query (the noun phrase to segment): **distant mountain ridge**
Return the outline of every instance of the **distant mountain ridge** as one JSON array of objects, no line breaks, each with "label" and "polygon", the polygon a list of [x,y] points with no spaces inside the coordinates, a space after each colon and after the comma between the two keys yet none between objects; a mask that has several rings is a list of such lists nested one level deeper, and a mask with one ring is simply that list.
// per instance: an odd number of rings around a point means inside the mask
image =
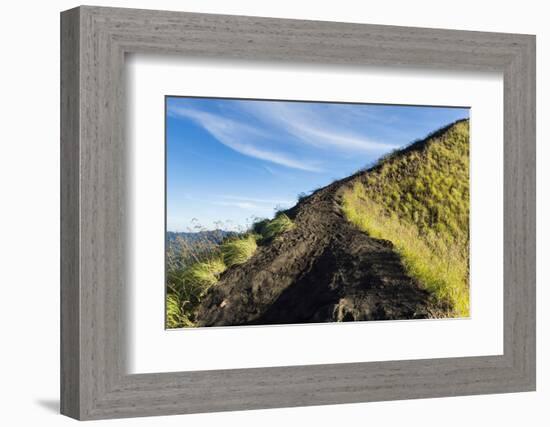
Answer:
[{"label": "distant mountain ridge", "polygon": [[216,251],[219,245],[227,238],[236,234],[236,233],[219,229],[214,230],[202,230],[195,232],[180,232],[166,231],[166,253],[168,264],[175,266],[180,269],[187,267],[195,262],[206,254]]},{"label": "distant mountain ridge", "polygon": [[166,231],[166,238],[168,243],[174,243],[179,238],[183,239],[189,242],[194,242],[200,240],[207,240],[213,243],[218,244],[226,237],[236,234],[234,232],[218,229],[214,230],[202,230],[195,232],[184,232]]}]

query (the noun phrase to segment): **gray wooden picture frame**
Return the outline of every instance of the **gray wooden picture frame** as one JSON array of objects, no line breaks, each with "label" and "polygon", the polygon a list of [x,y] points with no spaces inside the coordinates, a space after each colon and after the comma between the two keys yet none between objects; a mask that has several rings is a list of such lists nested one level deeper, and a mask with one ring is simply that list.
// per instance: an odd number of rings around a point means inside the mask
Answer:
[{"label": "gray wooden picture frame", "polygon": [[[525,35],[294,20],[82,6],[61,13],[61,413],[80,420],[221,411],[525,391],[535,390],[535,36]],[[357,66],[364,65],[408,66],[456,70],[490,70],[504,73],[504,354],[495,356],[433,359],[128,375],[125,369],[126,328],[125,321],[126,242],[125,101],[124,66],[125,54],[135,52],[200,57],[251,59]]]}]

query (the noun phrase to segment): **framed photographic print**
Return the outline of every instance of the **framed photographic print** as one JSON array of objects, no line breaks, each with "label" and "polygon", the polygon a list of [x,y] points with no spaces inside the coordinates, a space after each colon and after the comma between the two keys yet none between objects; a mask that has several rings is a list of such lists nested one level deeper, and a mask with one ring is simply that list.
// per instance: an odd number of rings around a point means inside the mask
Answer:
[{"label": "framed photographic print", "polygon": [[535,390],[535,36],[94,7],[84,6],[61,13],[62,207],[61,412],[76,419],[98,419]]}]

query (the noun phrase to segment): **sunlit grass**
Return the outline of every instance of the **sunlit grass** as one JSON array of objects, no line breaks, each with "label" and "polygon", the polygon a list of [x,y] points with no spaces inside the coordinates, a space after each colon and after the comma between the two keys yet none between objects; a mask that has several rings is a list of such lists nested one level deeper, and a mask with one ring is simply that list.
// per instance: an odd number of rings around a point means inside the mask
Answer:
[{"label": "sunlit grass", "polygon": [[[343,201],[343,209],[347,218],[361,230],[367,232],[370,236],[391,241],[402,257],[406,269],[410,275],[416,278],[440,301],[449,303],[452,308],[452,315],[469,316],[469,289],[467,281],[468,273],[468,260],[464,253],[463,249],[451,244],[447,244],[433,236],[430,238],[420,235],[417,228],[400,220],[395,216],[388,216],[380,206],[373,202],[357,196],[360,190],[346,192]],[[358,188],[361,188],[361,184],[356,184]]]},{"label": "sunlit grass", "polygon": [[223,261],[227,267],[244,263],[250,259],[257,249],[257,244],[256,242],[257,236],[252,234],[246,234],[248,235],[233,238],[226,241],[221,245],[221,252]]},{"label": "sunlit grass", "polygon": [[[218,283],[221,275],[230,267],[246,263],[255,254],[259,242],[268,242],[295,226],[287,215],[280,213],[272,220],[261,220],[253,224],[250,231],[225,238],[220,245],[214,245],[209,241],[199,240],[195,242],[196,248],[187,242],[182,242],[178,246],[183,253],[175,253],[173,248],[169,249],[167,264],[166,328],[194,327],[196,311],[199,305],[207,291]],[[182,259],[188,261],[183,264]]]},{"label": "sunlit grass", "polygon": [[172,268],[168,264],[167,281],[166,308],[167,312],[166,319],[166,328],[176,328],[186,326],[193,326],[195,312],[198,305],[209,288],[217,283],[221,274],[227,269],[220,256],[193,263],[186,267],[180,269],[176,268]]},{"label": "sunlit grass", "polygon": [[184,326],[193,326],[193,324],[185,314],[178,294],[173,292],[168,292],[166,298],[166,327],[170,329],[177,328]]},{"label": "sunlit grass", "polygon": [[343,210],[347,218],[360,229],[375,237],[391,241],[402,256],[407,272],[417,279],[440,301],[449,305],[451,312],[446,315],[463,317],[469,315],[469,137],[468,122],[459,122],[443,134],[431,139],[422,149],[388,156],[343,194]]},{"label": "sunlit grass", "polygon": [[281,234],[294,228],[294,224],[290,218],[284,213],[279,213],[274,219],[265,223],[260,231],[263,239],[267,241],[272,240]]},{"label": "sunlit grass", "polygon": [[221,258],[215,258],[201,262],[198,262],[191,265],[185,269],[182,275],[182,282],[188,286],[199,289],[201,293],[207,291],[209,287],[217,283],[219,277],[224,270],[225,272],[226,266]]}]

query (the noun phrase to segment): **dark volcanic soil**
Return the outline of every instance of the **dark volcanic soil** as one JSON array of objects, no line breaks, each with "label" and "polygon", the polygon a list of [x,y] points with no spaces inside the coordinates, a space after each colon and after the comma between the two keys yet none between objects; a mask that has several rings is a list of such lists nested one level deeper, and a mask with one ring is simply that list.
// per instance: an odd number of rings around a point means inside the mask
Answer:
[{"label": "dark volcanic soil", "polygon": [[427,318],[433,309],[429,293],[421,288],[418,283],[407,275],[399,257],[394,250],[391,242],[372,238],[358,230],[344,218],[340,208],[340,195],[345,183],[355,177],[350,177],[323,188],[299,203],[286,213],[294,220],[296,227],[280,236],[268,245],[259,247],[253,257],[243,265],[232,267],[223,274],[219,283],[210,289],[199,308],[197,316],[197,326],[306,323],[315,322]]}]

